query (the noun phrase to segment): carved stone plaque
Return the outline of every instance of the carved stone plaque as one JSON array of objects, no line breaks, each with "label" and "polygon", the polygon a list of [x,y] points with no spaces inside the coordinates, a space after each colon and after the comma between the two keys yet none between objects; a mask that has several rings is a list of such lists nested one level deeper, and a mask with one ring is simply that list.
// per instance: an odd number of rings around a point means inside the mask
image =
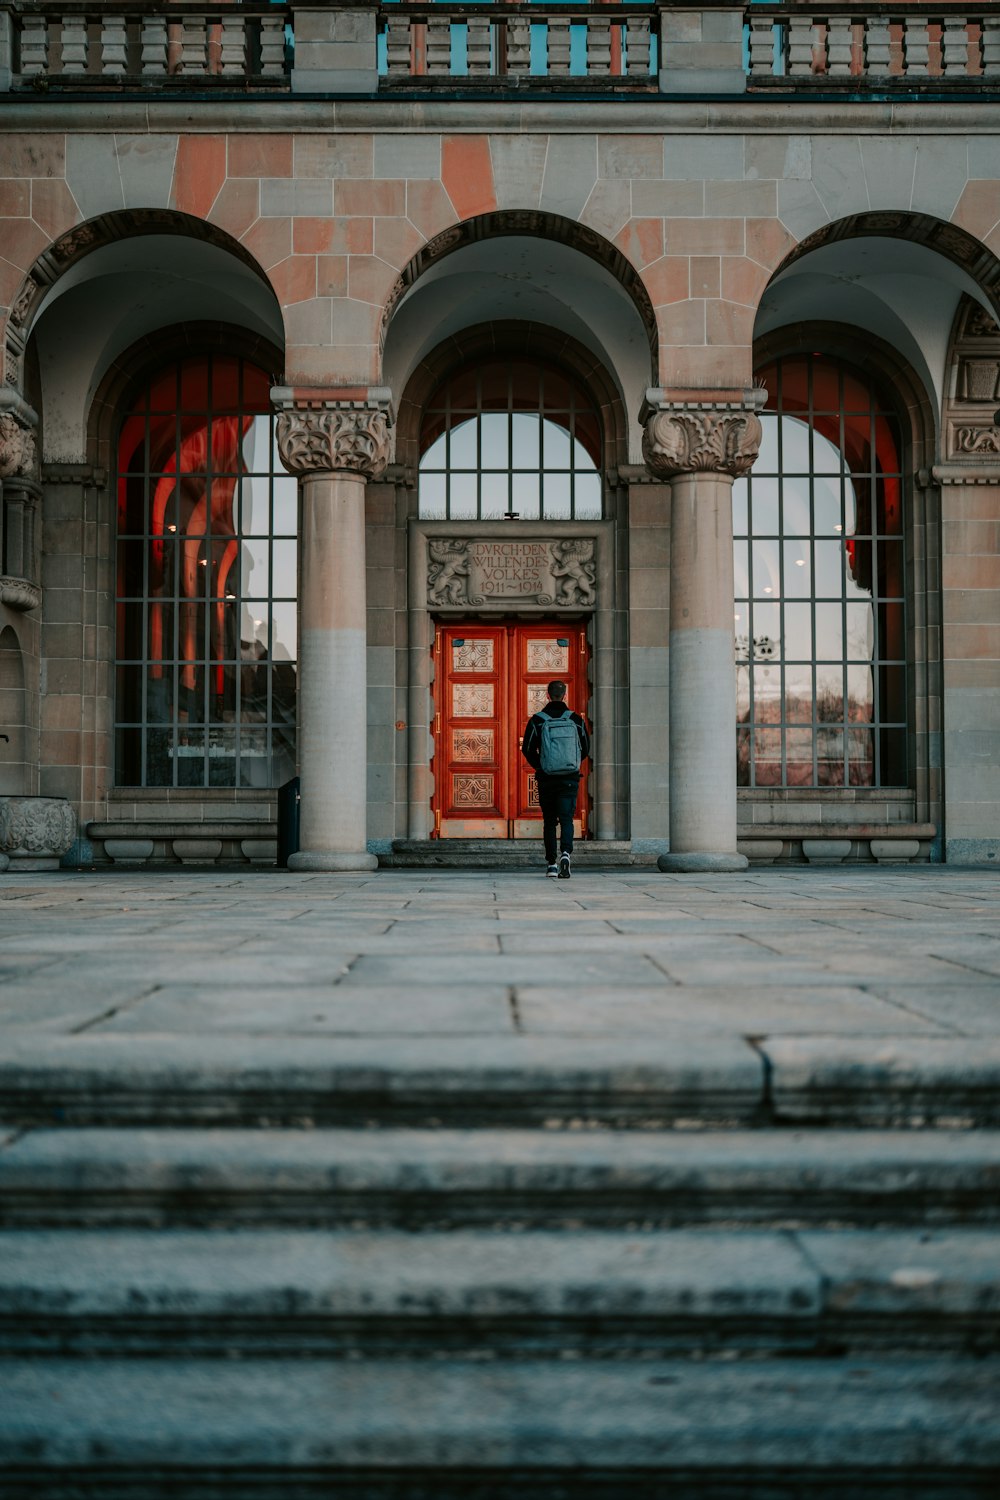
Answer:
[{"label": "carved stone plaque", "polygon": [[428,603],[432,606],[502,607],[517,602],[547,606],[590,607],[596,603],[596,570],[594,538],[575,537],[558,539],[429,537],[428,542]]}]

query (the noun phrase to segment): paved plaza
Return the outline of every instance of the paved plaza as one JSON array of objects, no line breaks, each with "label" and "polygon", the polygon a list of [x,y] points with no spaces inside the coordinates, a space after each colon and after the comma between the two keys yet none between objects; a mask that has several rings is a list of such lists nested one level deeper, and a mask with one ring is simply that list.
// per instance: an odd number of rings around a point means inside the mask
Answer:
[{"label": "paved plaza", "polygon": [[570,883],[518,872],[378,872],[369,876],[199,872],[66,873],[0,876],[0,1012],[9,1042],[62,1038],[249,1036],[476,1039],[482,1056],[489,1038],[519,1039],[529,1057],[533,1039],[565,1037],[614,1046],[633,1036],[644,1046],[697,1049],[707,1034],[735,1039],[806,1036],[853,1039],[867,1056],[873,1039],[1000,1039],[1000,871],[911,867],[771,870],[719,877],[669,876],[646,870],[578,872]]}]

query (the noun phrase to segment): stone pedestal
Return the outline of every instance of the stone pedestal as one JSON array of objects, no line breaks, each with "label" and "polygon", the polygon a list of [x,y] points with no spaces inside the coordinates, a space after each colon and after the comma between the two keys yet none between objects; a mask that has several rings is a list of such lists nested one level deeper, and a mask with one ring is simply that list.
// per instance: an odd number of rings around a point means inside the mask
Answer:
[{"label": "stone pedestal", "polygon": [[746,870],[748,861],[737,850],[737,811],[735,758],[735,686],[731,491],[735,476],[748,472],[758,452],[761,430],[755,411],[764,392],[747,392],[745,402],[666,404],[660,391],[647,395],[644,453],[650,469],[671,481],[671,522],[669,688],[670,853],[658,859],[661,870],[686,873]]},{"label": "stone pedestal", "polygon": [[[388,454],[387,415],[383,407],[328,402],[306,406],[289,403],[278,417],[278,441],[283,464],[301,480],[298,726],[301,791],[300,850],[289,858],[289,870],[325,871],[374,869],[378,860],[366,848],[367,695],[364,506],[366,481],[383,472]],[[275,392],[279,406],[291,393]]]}]

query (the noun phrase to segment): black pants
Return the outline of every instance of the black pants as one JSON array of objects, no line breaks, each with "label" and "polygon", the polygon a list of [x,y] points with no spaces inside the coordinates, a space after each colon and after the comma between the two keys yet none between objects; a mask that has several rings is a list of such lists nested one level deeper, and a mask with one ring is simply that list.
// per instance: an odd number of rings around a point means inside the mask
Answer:
[{"label": "black pants", "polygon": [[546,860],[551,865],[557,862],[556,826],[558,822],[560,829],[559,849],[570,854],[573,848],[573,823],[579,787],[579,776],[550,778],[538,776],[539,802],[543,817],[543,832]]}]

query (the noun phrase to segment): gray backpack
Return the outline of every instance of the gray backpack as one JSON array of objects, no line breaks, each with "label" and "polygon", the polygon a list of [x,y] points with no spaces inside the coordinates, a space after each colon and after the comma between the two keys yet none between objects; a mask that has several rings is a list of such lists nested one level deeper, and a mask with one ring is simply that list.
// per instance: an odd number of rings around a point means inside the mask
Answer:
[{"label": "gray backpack", "polygon": [[570,713],[555,718],[543,713],[535,714],[535,721],[539,729],[540,753],[540,770],[547,775],[567,775],[579,773],[581,766],[581,750],[580,739],[576,723]]}]

